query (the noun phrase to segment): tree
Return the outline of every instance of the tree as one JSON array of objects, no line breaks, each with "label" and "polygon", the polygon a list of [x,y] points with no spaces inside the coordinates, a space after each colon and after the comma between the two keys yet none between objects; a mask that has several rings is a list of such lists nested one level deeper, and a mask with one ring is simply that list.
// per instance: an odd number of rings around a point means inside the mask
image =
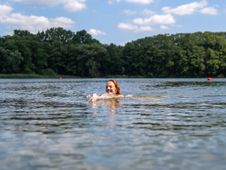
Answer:
[{"label": "tree", "polygon": [[7,49],[5,49],[2,47],[0,47],[0,72],[3,73],[19,73],[20,71],[20,65],[23,60],[23,58],[20,53],[21,52],[15,51],[13,52]]},{"label": "tree", "polygon": [[99,43],[97,40],[93,39],[91,35],[86,32],[88,31],[82,30],[80,31],[79,31],[74,35],[72,39],[73,41],[73,43],[85,44],[94,43]]},{"label": "tree", "polygon": [[52,43],[56,42],[67,43],[71,42],[74,36],[74,33],[68,30],[66,30],[60,27],[56,27],[58,28],[52,28],[48,29],[45,31],[39,32],[37,33],[37,37],[42,41],[51,42],[49,43],[54,42]]}]

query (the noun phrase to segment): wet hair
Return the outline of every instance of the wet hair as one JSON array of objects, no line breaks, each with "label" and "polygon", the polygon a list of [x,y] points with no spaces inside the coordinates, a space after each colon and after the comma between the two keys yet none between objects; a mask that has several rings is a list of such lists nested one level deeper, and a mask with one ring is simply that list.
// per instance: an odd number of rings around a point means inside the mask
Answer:
[{"label": "wet hair", "polygon": [[121,94],[121,92],[119,84],[116,80],[109,80],[106,82],[113,82],[114,86],[115,84],[116,90],[116,94],[119,95]]}]

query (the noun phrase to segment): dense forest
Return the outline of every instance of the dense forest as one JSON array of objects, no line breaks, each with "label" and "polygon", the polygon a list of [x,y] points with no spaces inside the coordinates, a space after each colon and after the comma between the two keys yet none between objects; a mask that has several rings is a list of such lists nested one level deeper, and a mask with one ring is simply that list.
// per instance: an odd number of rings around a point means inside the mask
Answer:
[{"label": "dense forest", "polygon": [[94,38],[84,30],[79,31],[75,33],[71,31],[60,28],[51,28],[51,29],[33,34],[25,30],[15,30],[13,35],[9,35],[0,37],[0,74],[33,74],[53,76],[60,75],[67,75],[79,77],[105,77],[109,76],[134,77],[204,77],[208,76],[221,77],[226,77],[226,32],[202,32],[190,33],[166,34],[147,37],[130,42],[123,46],[119,46],[114,44],[103,44]]}]

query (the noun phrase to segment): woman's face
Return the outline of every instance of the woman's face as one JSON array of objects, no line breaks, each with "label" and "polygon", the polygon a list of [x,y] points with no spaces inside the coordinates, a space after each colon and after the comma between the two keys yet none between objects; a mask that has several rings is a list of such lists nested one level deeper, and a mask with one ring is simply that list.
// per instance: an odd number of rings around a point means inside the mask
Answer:
[{"label": "woman's face", "polygon": [[106,92],[109,94],[114,94],[115,95],[117,91],[117,90],[114,83],[112,81],[108,81],[106,84]]}]

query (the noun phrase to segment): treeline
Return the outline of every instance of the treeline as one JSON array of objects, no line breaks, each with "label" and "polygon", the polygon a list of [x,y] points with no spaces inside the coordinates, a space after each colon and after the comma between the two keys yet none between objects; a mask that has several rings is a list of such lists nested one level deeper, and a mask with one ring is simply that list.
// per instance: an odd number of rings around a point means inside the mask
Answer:
[{"label": "treeline", "polygon": [[226,77],[226,32],[221,32],[215,33],[211,32],[183,33],[171,35],[167,34],[139,39],[128,43],[123,46],[119,46],[114,44],[103,44],[94,38],[84,30],[79,31],[75,33],[71,31],[60,28],[52,28],[45,31],[34,34],[24,30],[15,30],[13,35],[0,37],[0,74],[14,74],[21,73],[25,74],[58,75],[67,75],[81,77],[102,77],[111,76],[146,77],[198,77],[215,76]]}]

